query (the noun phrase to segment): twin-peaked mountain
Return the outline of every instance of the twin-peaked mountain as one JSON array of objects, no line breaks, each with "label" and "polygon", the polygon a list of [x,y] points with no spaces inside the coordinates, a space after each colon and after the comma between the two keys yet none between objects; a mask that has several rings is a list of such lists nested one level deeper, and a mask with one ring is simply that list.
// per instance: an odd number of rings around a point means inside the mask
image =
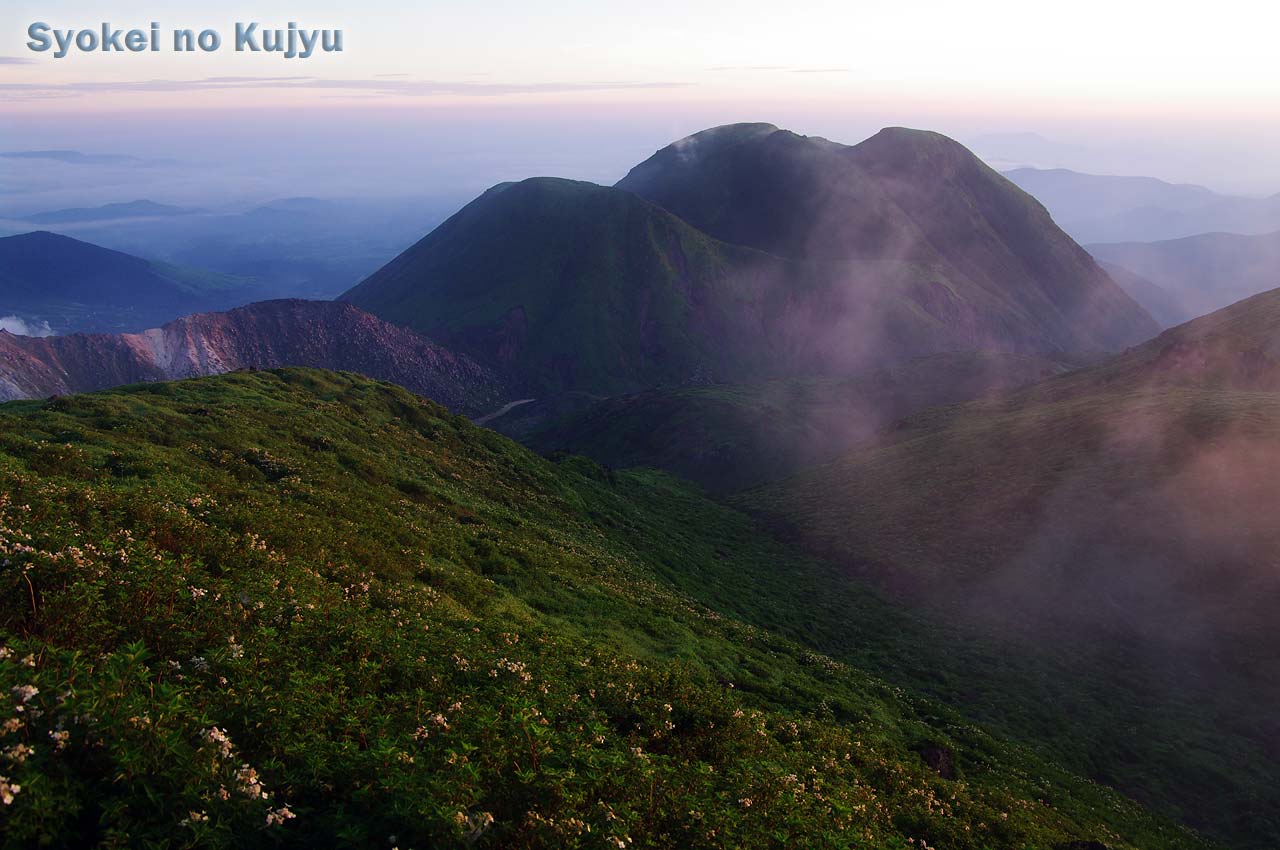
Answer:
[{"label": "twin-peaked mountain", "polygon": [[612,394],[656,386],[853,372],[905,357],[955,351],[1034,353],[1116,350],[1150,337],[1158,327],[1034,201],[958,144],[934,133],[892,129],[852,147],[759,125],[737,125],[706,131],[662,149],[613,188],[546,177],[496,186],[342,297],[386,319],[409,326],[512,376],[523,392],[579,391]]}]

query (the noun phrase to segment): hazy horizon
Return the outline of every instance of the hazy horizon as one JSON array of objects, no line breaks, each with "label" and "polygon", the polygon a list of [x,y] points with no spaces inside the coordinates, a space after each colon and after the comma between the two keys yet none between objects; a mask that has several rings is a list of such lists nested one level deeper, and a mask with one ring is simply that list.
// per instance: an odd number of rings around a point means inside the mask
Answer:
[{"label": "hazy horizon", "polygon": [[[659,147],[699,129],[739,121],[767,121],[806,134],[854,144],[887,125],[937,130],[964,142],[998,168],[1026,165],[1195,183],[1226,193],[1270,195],[1280,192],[1280,84],[1267,68],[1270,11],[1249,13],[1250,27],[1240,27],[1226,8],[1209,20],[1154,15],[1157,4],[1077,4],[1068,16],[992,1],[976,11],[933,2],[901,10],[882,3],[854,8],[823,2],[792,3],[783,13],[752,1],[728,17],[713,3],[652,4],[643,11],[604,10],[579,1],[535,9],[507,3],[441,4],[424,10],[391,0],[375,0],[357,12],[335,2],[277,4],[269,11],[236,2],[213,14],[121,0],[108,9],[85,0],[46,3],[18,0],[0,37],[0,151],[62,149],[180,161],[187,166],[165,179],[0,167],[5,212],[18,215],[57,205],[133,200],[221,203],[291,195],[422,195],[466,197],[503,180],[546,174],[611,183]],[[34,53],[26,47],[28,24],[41,20],[56,28],[145,27],[153,20],[165,27],[212,27],[227,35],[236,21],[344,29],[345,51],[302,59],[236,52],[229,44],[215,53]]]}]

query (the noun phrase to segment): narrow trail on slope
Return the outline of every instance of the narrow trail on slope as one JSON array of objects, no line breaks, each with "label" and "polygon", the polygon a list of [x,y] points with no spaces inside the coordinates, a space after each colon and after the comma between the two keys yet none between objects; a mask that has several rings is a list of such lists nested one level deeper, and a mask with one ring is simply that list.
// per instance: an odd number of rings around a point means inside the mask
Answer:
[{"label": "narrow trail on slope", "polygon": [[535,401],[535,398],[528,398],[510,402],[495,411],[473,420],[474,424],[478,426],[482,426],[491,421],[501,417],[516,407]]}]

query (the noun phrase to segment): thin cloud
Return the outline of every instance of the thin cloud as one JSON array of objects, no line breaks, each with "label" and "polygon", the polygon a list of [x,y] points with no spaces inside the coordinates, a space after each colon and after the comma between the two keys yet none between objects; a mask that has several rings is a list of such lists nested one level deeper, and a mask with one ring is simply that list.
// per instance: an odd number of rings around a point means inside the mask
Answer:
[{"label": "thin cloud", "polygon": [[850,73],[852,69],[843,67],[800,67],[781,65],[745,65],[741,66],[717,66],[706,69],[712,72],[746,71],[751,72],[774,72],[808,74],[827,73]]},{"label": "thin cloud", "polygon": [[558,82],[523,84],[464,81],[412,80],[379,78],[357,79],[334,79],[307,77],[210,77],[195,80],[89,81],[55,84],[17,83],[0,83],[0,91],[21,94],[31,97],[64,97],[68,94],[146,92],[195,92],[240,89],[315,90],[337,90],[356,91],[387,96],[406,96],[423,97],[457,95],[490,96],[640,89],[679,88],[688,84],[673,82],[601,81],[576,83]]},{"label": "thin cloud", "polygon": [[35,60],[30,58],[5,56],[0,56],[0,65],[22,65],[35,64]]},{"label": "thin cloud", "polygon": [[738,71],[786,71],[793,70],[788,66],[762,65],[748,65],[744,66],[717,66],[707,69],[713,72]]}]

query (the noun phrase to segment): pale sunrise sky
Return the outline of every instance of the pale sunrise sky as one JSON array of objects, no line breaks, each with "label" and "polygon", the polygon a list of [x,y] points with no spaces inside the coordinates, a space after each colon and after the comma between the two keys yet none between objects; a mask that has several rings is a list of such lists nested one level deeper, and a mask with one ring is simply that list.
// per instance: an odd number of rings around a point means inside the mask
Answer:
[{"label": "pale sunrise sky", "polygon": [[[51,147],[174,154],[168,147],[242,154],[256,137],[244,127],[294,121],[290,144],[362,148],[376,135],[474,133],[521,156],[542,140],[550,152],[559,126],[566,158],[581,148],[579,177],[617,179],[634,156],[701,127],[738,120],[764,120],[853,143],[889,123],[944,131],[1009,164],[1059,165],[1107,173],[1138,173],[1259,194],[1280,192],[1280,75],[1274,49],[1280,18],[1276,4],[1228,0],[1211,5],[1090,0],[1071,3],[836,0],[660,0],[623,4],[582,0],[397,2],[393,0],[219,3],[128,0],[6,0],[0,34],[0,149]],[[26,49],[27,26],[38,20],[60,29],[111,26],[126,29],[159,22],[167,40],[162,53],[79,53],[60,59]],[[236,53],[231,44],[235,21],[344,30],[344,52],[299,59]],[[166,37],[176,27],[219,29],[225,44],[214,53],[173,53]],[[991,133],[1043,136],[1032,147],[991,143]]]}]

